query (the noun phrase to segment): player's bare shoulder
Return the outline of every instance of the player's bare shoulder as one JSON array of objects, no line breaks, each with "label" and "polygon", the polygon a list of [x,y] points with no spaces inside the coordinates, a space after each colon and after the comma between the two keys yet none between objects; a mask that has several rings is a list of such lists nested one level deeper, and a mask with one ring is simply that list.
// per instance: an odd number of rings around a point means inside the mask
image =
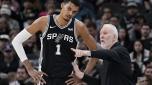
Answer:
[{"label": "player's bare shoulder", "polygon": [[81,21],[77,19],[76,18],[75,25],[75,26],[79,35],[84,32],[84,31],[86,28],[85,24]]},{"label": "player's bare shoulder", "polygon": [[76,19],[75,26],[77,30],[77,31],[80,36],[85,34],[89,32],[88,31],[85,24],[81,21]]},{"label": "player's bare shoulder", "polygon": [[40,17],[34,22],[37,23],[38,28],[43,32],[45,29],[46,24],[47,26],[49,16],[48,15]]},{"label": "player's bare shoulder", "polygon": [[34,34],[39,31],[44,32],[45,28],[46,24],[47,26],[49,16],[44,16],[40,17],[33,22],[32,24],[27,27],[26,26],[27,31],[31,33],[32,34]]},{"label": "player's bare shoulder", "polygon": [[84,27],[85,25],[83,22],[77,19],[76,18],[75,25],[77,28],[78,29],[80,29]]}]

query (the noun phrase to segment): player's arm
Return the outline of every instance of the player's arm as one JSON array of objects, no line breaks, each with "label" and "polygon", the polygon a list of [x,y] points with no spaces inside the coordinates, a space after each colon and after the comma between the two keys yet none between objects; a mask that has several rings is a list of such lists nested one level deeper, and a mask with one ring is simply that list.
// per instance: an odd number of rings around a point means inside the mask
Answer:
[{"label": "player's arm", "polygon": [[22,63],[23,63],[27,70],[30,76],[34,79],[36,80],[34,81],[40,81],[41,79],[41,75],[45,73],[41,72],[39,72],[34,70],[26,55],[25,51],[22,44],[29,38],[37,32],[39,31],[43,32],[45,27],[47,24],[47,17],[49,16],[43,16],[45,17],[41,17],[34,21],[31,25],[24,29],[19,33],[16,35],[12,42],[12,44],[14,48]]},{"label": "player's arm", "polygon": [[[92,36],[90,34],[87,28],[82,22],[78,21],[77,21],[76,25],[77,31],[77,33],[80,37],[81,35],[81,39],[82,38],[84,42],[90,50],[96,50],[97,46],[96,48],[96,42]],[[96,64],[97,60],[96,58],[90,58],[89,62],[88,63],[84,72],[87,74],[89,74],[92,70]]]}]

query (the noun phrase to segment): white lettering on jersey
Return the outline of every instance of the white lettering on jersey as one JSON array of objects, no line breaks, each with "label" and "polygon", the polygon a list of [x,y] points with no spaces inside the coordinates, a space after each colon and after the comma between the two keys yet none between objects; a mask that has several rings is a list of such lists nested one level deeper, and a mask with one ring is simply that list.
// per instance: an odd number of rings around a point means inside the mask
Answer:
[{"label": "white lettering on jersey", "polygon": [[57,37],[57,33],[52,33],[54,34],[47,34],[47,40],[51,39],[55,39],[53,38]]},{"label": "white lettering on jersey", "polygon": [[66,34],[61,34],[53,33],[49,33],[51,34],[47,34],[47,40],[53,39],[53,41],[54,39],[56,43],[59,43],[62,38],[63,40],[68,42],[73,43],[73,39],[75,39],[73,37]]}]

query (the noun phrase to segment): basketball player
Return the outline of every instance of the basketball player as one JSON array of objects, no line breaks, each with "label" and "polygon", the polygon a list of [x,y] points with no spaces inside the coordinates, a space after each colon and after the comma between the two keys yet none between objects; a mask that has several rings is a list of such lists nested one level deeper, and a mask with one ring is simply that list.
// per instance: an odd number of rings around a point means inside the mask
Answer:
[{"label": "basketball player", "polygon": [[[85,42],[85,43],[91,50],[95,50],[96,48],[96,43],[88,32],[88,31],[84,24],[80,21],[74,18],[73,18],[79,10],[80,4],[79,0],[64,0],[61,4],[61,9],[60,14],[51,16],[50,15],[44,16],[41,17],[36,20],[29,26],[25,29],[20,32],[13,40],[12,42],[13,46],[19,57],[25,66],[29,74],[34,80],[36,82],[42,82],[39,84],[54,85],[66,85],[65,82],[68,78],[68,75],[70,75],[73,69],[73,68],[71,64],[74,60],[74,53],[69,49],[72,48],[76,48],[76,47],[78,43],[77,37],[81,37]],[[22,43],[25,41],[38,31],[42,31],[41,42],[41,50],[40,57],[43,57],[41,65],[41,71],[38,71],[33,68],[27,57],[23,48]],[[96,62],[96,58],[89,61],[89,62],[86,69],[86,72],[88,72],[92,69]]]}]

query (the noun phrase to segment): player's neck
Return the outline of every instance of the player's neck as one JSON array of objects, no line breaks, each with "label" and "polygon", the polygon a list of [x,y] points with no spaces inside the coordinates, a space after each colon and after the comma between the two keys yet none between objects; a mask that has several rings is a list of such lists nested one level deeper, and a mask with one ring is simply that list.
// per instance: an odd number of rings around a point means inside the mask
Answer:
[{"label": "player's neck", "polygon": [[69,21],[64,20],[62,16],[60,14],[56,16],[56,20],[58,24],[62,27],[63,25],[63,27],[68,24]]}]

